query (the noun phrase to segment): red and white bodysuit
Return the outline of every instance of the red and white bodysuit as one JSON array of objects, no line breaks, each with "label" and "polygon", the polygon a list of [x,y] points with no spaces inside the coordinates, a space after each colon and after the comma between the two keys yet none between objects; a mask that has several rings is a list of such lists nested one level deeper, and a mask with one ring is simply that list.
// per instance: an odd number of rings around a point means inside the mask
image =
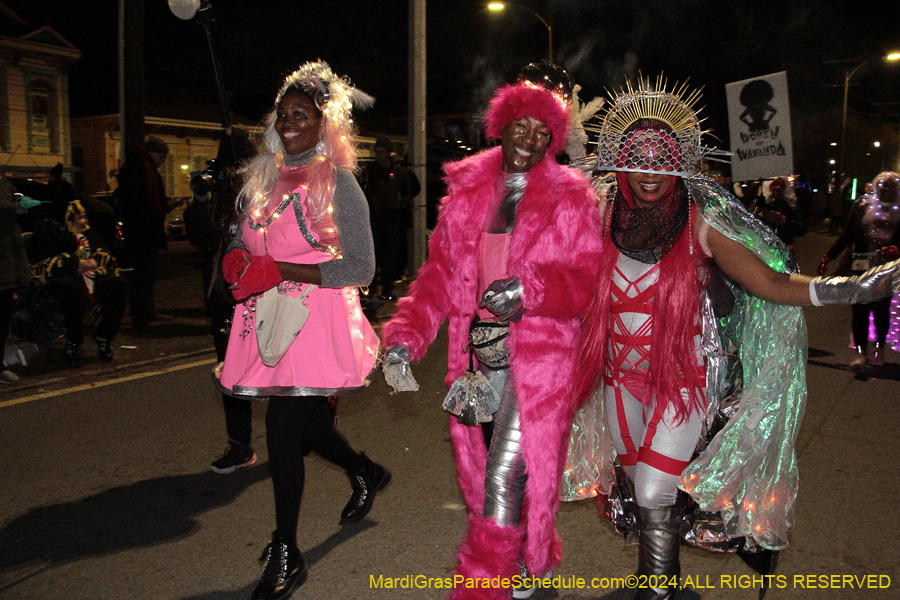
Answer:
[{"label": "red and white bodysuit", "polygon": [[[634,483],[637,505],[647,508],[661,508],[675,504],[679,477],[691,458],[699,438],[703,416],[696,410],[691,411],[687,419],[679,423],[674,406],[658,406],[652,395],[649,369],[650,346],[653,323],[652,304],[660,299],[654,298],[659,272],[659,264],[645,264],[620,253],[614,270],[610,290],[612,296],[608,343],[608,355],[605,378],[605,402],[614,447],[627,474]],[[682,378],[683,399],[687,396],[687,387],[705,388],[705,370],[700,352],[699,324],[695,342],[698,370]]]}]

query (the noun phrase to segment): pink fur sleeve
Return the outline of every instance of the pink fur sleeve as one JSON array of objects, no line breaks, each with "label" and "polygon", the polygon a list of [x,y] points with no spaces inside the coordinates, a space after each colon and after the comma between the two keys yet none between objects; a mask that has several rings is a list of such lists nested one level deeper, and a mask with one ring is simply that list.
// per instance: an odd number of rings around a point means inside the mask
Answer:
[{"label": "pink fur sleeve", "polygon": [[527,315],[561,318],[575,317],[585,314],[590,303],[599,263],[602,225],[596,198],[591,191],[579,190],[568,210],[556,215],[555,227],[546,233],[569,241],[566,248],[567,253],[555,262],[536,265],[517,274],[522,282]]}]

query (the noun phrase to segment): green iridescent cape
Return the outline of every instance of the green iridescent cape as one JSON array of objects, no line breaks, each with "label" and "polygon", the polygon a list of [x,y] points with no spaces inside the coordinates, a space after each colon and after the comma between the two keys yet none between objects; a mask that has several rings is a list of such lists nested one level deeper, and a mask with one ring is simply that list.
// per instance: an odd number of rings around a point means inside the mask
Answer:
[{"label": "green iridescent cape", "polygon": [[[680,486],[706,511],[720,511],[730,537],[746,536],[765,548],[775,550],[787,547],[787,533],[793,523],[793,507],[798,489],[798,469],[794,448],[806,402],[806,376],[807,340],[802,308],[766,302],[727,280],[735,298],[734,309],[725,317],[716,319],[704,310],[704,352],[707,362],[708,427],[723,403],[737,405],[729,420],[683,473]],[[615,456],[609,435],[601,388],[575,415],[561,494],[563,500],[577,500],[608,493],[613,479],[612,467]],[[751,215],[726,189],[708,177],[697,176],[683,179],[701,217],[723,235],[745,246],[775,271],[797,273],[796,262],[773,232]]]}]

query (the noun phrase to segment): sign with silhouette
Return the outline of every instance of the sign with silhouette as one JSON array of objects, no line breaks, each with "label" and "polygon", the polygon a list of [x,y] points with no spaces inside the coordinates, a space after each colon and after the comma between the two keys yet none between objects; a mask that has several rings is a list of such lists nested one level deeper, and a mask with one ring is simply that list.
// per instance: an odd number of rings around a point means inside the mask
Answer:
[{"label": "sign with silhouette", "polygon": [[787,77],[786,71],[726,84],[732,159],[732,181],[757,180],[793,174],[792,142]]}]

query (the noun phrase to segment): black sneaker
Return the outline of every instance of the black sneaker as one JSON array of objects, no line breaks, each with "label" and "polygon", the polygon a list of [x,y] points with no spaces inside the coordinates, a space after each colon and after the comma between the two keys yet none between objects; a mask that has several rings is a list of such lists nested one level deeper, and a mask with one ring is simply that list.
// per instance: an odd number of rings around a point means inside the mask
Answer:
[{"label": "black sneaker", "polygon": [[219,459],[210,464],[210,470],[216,473],[223,474],[227,474],[231,473],[239,468],[248,467],[256,463],[257,458],[251,445],[243,446],[229,440],[229,444],[224,453]]},{"label": "black sneaker", "polygon": [[111,340],[95,337],[98,345],[98,354],[101,361],[108,363],[112,362],[114,355],[111,344]]},{"label": "black sneaker", "polygon": [[80,345],[72,342],[67,341],[65,351],[65,357],[66,361],[69,366],[73,367],[77,366],[80,360]]}]

